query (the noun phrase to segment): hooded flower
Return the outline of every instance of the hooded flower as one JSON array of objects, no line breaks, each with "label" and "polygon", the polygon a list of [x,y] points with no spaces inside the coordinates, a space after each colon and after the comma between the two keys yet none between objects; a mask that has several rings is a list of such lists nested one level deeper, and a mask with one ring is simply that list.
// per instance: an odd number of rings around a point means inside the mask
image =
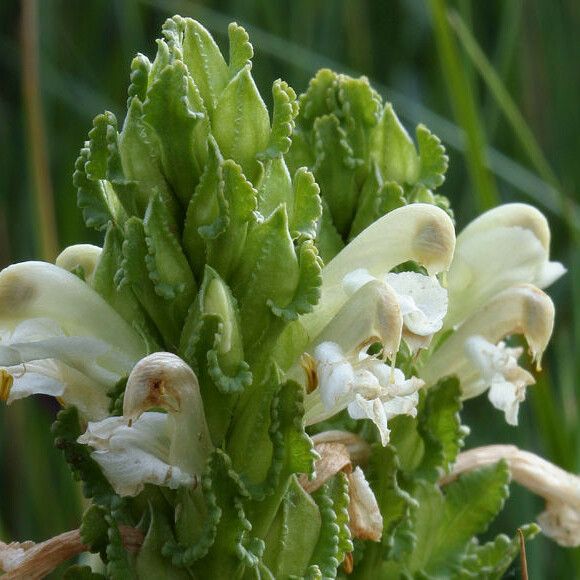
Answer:
[{"label": "hooded flower", "polygon": [[[210,440],[197,379],[190,367],[175,354],[159,352],[148,356],[137,363],[129,376],[125,393],[122,417],[111,417],[88,425],[86,432],[79,438],[79,442],[91,446],[94,450],[91,455],[99,465],[117,493],[122,496],[133,496],[138,494],[146,483],[166,486],[174,489],[181,486],[194,487],[197,483],[197,476],[203,472],[207,458],[213,447]],[[162,409],[167,412],[147,412],[152,408]]]},{"label": "hooded flower", "polygon": [[[440,326],[446,307],[445,292],[433,277],[414,273],[390,274],[390,269],[412,259],[434,274],[448,267],[453,253],[454,233],[450,218],[441,209],[423,204],[414,204],[391,212],[362,232],[323,269],[322,300],[314,314],[303,317],[303,325],[313,339],[307,352],[306,369],[311,382],[306,400],[305,424],[309,425],[326,419],[346,408],[354,419],[370,418],[379,430],[383,446],[389,442],[388,421],[399,414],[415,415],[419,389],[425,384],[415,377],[406,378],[394,365],[403,332],[413,348],[428,343],[432,335]],[[379,344],[379,355],[370,355],[367,351],[372,344]]]},{"label": "hooded flower", "polygon": [[108,404],[106,394],[122,377],[126,376],[136,361],[145,354],[145,347],[139,335],[94,291],[76,276],[59,267],[44,262],[27,262],[8,267],[0,273],[0,360],[5,378],[1,396],[9,403],[32,394],[46,394],[60,398],[64,403],[76,405],[88,418],[97,419],[106,416]]},{"label": "hooded flower", "polygon": [[488,389],[491,403],[504,412],[509,423],[516,424],[519,403],[525,398],[525,386],[533,383],[533,377],[516,363],[522,350],[506,347],[502,341],[505,337],[515,334],[523,334],[527,341],[533,359],[538,365],[551,336],[554,322],[554,306],[551,300],[544,292],[533,286],[526,284],[509,288],[498,294],[474,313],[433,353],[420,370],[420,376],[429,384],[435,384],[439,378],[455,373],[460,379],[464,399],[473,398]]}]

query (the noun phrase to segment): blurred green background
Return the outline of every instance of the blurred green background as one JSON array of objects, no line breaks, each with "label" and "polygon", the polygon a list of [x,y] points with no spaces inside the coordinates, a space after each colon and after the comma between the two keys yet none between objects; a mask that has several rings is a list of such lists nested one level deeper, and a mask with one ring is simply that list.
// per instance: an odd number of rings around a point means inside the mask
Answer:
[{"label": "blurred green background", "polygon": [[[579,402],[580,286],[579,210],[576,184],[580,183],[580,37],[580,3],[576,0],[511,0],[480,2],[469,0],[226,0],[199,2],[185,0],[2,0],[0,8],[0,265],[32,258],[51,258],[68,243],[100,241],[83,226],[71,180],[75,158],[95,115],[107,109],[123,119],[130,61],[137,50],[153,57],[162,22],[175,13],[198,18],[223,47],[229,21],[236,20],[247,28],[255,49],[254,74],[263,95],[269,96],[272,81],[280,76],[301,93],[316,70],[324,65],[356,76],[364,74],[395,108],[409,130],[421,121],[442,138],[450,156],[449,176],[441,191],[450,197],[460,227],[482,210],[504,201],[531,202],[546,213],[553,229],[553,258],[566,263],[570,273],[549,290],[557,306],[556,332],[537,385],[528,390],[528,400],[520,411],[520,427],[510,429],[483,396],[467,403],[464,419],[473,429],[467,445],[508,442],[539,453],[570,471],[580,472]],[[53,449],[49,427],[56,408],[48,401],[26,401],[0,411],[0,492],[0,538],[41,540],[78,525],[82,501],[59,454]],[[526,547],[530,578],[580,578],[580,549],[565,551],[541,536]],[[506,510],[492,531],[513,534],[519,524],[533,520],[543,504],[514,485]],[[517,565],[507,576],[520,577]]]}]

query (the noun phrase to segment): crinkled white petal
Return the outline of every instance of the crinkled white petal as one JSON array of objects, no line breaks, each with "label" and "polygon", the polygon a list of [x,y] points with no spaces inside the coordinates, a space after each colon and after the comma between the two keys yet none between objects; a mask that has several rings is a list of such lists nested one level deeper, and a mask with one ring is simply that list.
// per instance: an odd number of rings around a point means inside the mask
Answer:
[{"label": "crinkled white petal", "polygon": [[[403,272],[399,273],[387,273],[383,280],[394,289],[399,299],[403,316],[405,328],[410,336],[427,337],[430,342],[432,336],[442,328],[444,318],[447,312],[448,304],[447,290],[442,287],[436,277],[428,276],[414,272]],[[412,349],[414,344],[410,344]]]},{"label": "crinkled white petal", "polygon": [[480,336],[472,336],[465,343],[466,355],[472,363],[477,374],[475,381],[476,389],[480,391],[489,388],[489,400],[496,408],[503,411],[507,422],[512,425],[518,425],[518,412],[520,403],[525,401],[526,387],[535,383],[533,376],[518,365],[517,361],[523,352],[523,348],[509,348],[502,341],[497,345],[492,344]]},{"label": "crinkled white petal", "polygon": [[383,519],[375,496],[360,467],[357,466],[352,473],[348,474],[350,502],[348,507],[349,517],[349,525],[353,537],[379,542],[382,536],[383,528]]},{"label": "crinkled white petal", "polygon": [[349,415],[354,419],[370,419],[374,423],[378,430],[381,438],[381,442],[384,447],[388,444],[390,436],[390,430],[388,427],[388,416],[384,404],[378,397],[373,399],[367,399],[360,394],[356,394],[354,399],[348,406]]},{"label": "crinkled white petal", "polygon": [[83,415],[89,419],[96,420],[101,419],[108,415],[109,400],[106,389],[100,384],[73,368],[57,360],[47,359],[6,368],[7,372],[13,377],[13,382],[8,395],[7,404],[32,395],[46,395],[61,398],[66,404],[76,406]]},{"label": "crinkled white petal", "polygon": [[98,423],[90,423],[85,433],[79,438],[79,442],[92,446],[94,450],[91,456],[101,467],[105,475],[117,493],[122,496],[136,496],[147,483],[169,487],[175,489],[181,486],[192,486],[196,484],[195,474],[186,473],[176,466],[168,462],[171,442],[168,435],[168,418],[166,414],[146,412],[129,427],[124,417],[110,417]]},{"label": "crinkled white petal", "polygon": [[323,268],[320,304],[314,311],[302,317],[301,321],[311,340],[315,340],[322,330],[339,310],[349,296],[343,286],[344,278],[351,272],[363,267],[374,277],[381,276],[403,262],[412,260],[424,266],[431,275],[448,269],[452,257],[455,244],[455,231],[452,221],[444,211],[430,204],[414,203],[391,211],[368,227],[355,238]]},{"label": "crinkled white petal", "polygon": [[344,396],[348,394],[352,386],[354,379],[354,371],[352,365],[345,359],[342,351],[337,344],[330,342],[324,342],[315,348],[314,355],[317,361],[318,387],[323,404],[328,410],[334,409]]},{"label": "crinkled white petal", "polygon": [[555,540],[560,545],[566,547],[576,547],[580,546],[580,505],[573,506],[564,502],[560,502],[557,500],[553,500],[547,502],[545,511],[538,516],[538,523],[542,529],[543,533]]}]

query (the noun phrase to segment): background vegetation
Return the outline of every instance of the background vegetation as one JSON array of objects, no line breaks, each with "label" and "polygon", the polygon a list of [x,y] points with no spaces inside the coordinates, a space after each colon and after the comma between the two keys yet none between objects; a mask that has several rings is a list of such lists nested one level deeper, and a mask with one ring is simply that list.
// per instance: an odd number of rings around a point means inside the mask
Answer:
[{"label": "background vegetation", "polygon": [[[528,389],[528,400],[520,411],[520,428],[509,428],[483,397],[467,403],[465,420],[473,429],[467,445],[507,441],[540,453],[570,471],[580,472],[579,402],[580,398],[580,270],[578,184],[580,180],[580,67],[580,4],[575,0],[447,0],[220,0],[201,2],[182,0],[41,0],[4,0],[0,10],[0,266],[25,259],[50,258],[63,246],[83,241],[98,242],[82,223],[71,180],[74,161],[94,116],[107,108],[123,119],[130,61],[137,50],[154,56],[154,41],[165,18],[176,13],[197,18],[222,42],[233,19],[247,27],[256,51],[254,74],[266,96],[274,79],[282,76],[300,93],[314,72],[323,65],[354,75],[366,74],[381,93],[392,102],[409,129],[421,121],[442,138],[450,155],[450,172],[442,191],[451,198],[460,227],[482,210],[502,202],[518,200],[533,203],[547,214],[553,230],[553,256],[567,265],[570,273],[549,291],[557,305],[556,333],[536,386]],[[57,451],[53,449],[49,427],[56,409],[47,401],[25,401],[0,412],[0,538],[40,540],[78,525],[82,502]],[[543,537],[527,546],[531,578],[554,577],[570,578],[580,576],[580,549],[564,551]],[[512,533],[518,525],[531,520],[542,508],[540,502],[512,486],[512,497],[496,529]]]}]

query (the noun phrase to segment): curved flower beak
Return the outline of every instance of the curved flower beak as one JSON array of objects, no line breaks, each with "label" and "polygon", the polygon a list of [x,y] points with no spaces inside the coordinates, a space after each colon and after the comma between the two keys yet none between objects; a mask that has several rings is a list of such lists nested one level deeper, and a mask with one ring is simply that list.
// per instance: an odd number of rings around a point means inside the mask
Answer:
[{"label": "curved flower beak", "polygon": [[[528,343],[532,357],[539,370],[541,357],[550,339],[554,323],[554,306],[551,300],[544,292],[529,284],[509,288],[498,294],[465,321],[454,334],[447,339],[426,362],[418,374],[429,384],[434,384],[440,377],[455,374],[460,378],[464,399],[476,396],[496,382],[504,384],[504,391],[501,395],[496,387],[491,399],[514,421],[517,414],[517,404],[514,412],[513,406],[523,399],[523,388],[530,383],[530,375],[518,367],[516,363],[519,352],[515,349],[506,350],[502,345],[494,346],[508,335],[523,334]],[[513,395],[506,398],[505,387],[512,379]]]},{"label": "curved flower beak", "polygon": [[311,339],[315,339],[324,327],[340,309],[348,297],[343,286],[343,281],[348,274],[362,267],[373,277],[380,278],[398,265],[407,261],[414,261],[425,267],[431,275],[448,269],[452,259],[455,245],[455,235],[453,223],[444,211],[432,205],[418,203],[399,208],[390,212],[364,230],[354,239],[332,260],[323,268],[320,306],[311,313],[300,318]]},{"label": "curved flower beak", "polygon": [[32,394],[47,394],[62,398],[63,403],[76,405],[85,416],[91,419],[98,419],[106,415],[108,404],[106,392],[127,374],[133,365],[145,353],[145,345],[140,337],[98,294],[76,276],[55,265],[41,262],[27,262],[8,267],[0,273],[0,366],[14,379],[9,388],[4,388],[4,398],[9,403]]},{"label": "curved flower beak", "polygon": [[96,267],[102,252],[102,248],[89,244],[77,244],[65,248],[54,261],[57,266],[73,273],[79,272],[87,283],[91,284]]},{"label": "curved flower beak", "polygon": [[449,311],[444,324],[449,328],[462,322],[478,306],[510,286],[527,283],[543,288],[551,284],[565,273],[565,268],[558,262],[549,262],[550,230],[545,217],[537,209],[525,204],[507,204],[490,210],[469,224],[458,236],[454,258],[447,276],[449,296]]},{"label": "curved flower beak", "polygon": [[[191,368],[181,359],[172,353],[159,352],[148,356],[139,361],[129,376],[125,392],[122,417],[111,417],[97,423],[91,423],[78,441],[94,448],[93,456],[118,494],[132,496],[138,494],[148,482],[173,488],[195,485],[213,448],[210,438],[197,378]],[[161,409],[168,412],[148,412],[149,409]]]},{"label": "curved flower beak", "polygon": [[87,336],[97,338],[125,353],[135,361],[145,354],[143,342],[137,333],[106,303],[104,299],[76,276],[57,266],[47,263],[34,261],[16,264],[5,268],[0,274],[0,328],[10,332],[22,321],[37,318],[50,319],[56,322],[66,336]]}]

